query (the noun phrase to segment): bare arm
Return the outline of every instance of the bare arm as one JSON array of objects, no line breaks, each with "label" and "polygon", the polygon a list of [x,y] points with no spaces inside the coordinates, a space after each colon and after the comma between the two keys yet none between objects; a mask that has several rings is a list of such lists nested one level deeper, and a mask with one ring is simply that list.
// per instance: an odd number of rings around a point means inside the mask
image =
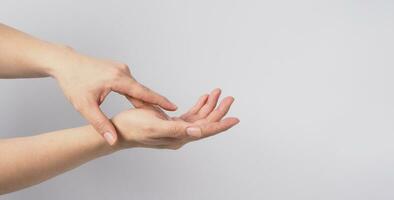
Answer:
[{"label": "bare arm", "polygon": [[55,44],[41,40],[5,25],[0,24],[0,78],[29,78],[50,76],[56,79],[67,98],[72,104],[87,120],[111,145],[115,144],[117,137],[115,127],[100,109],[100,105],[111,91],[119,93],[126,97],[159,106],[168,110],[176,110],[176,106],[164,97],[149,89],[136,81],[133,77],[127,65],[119,62],[104,59],[100,59],[81,54],[72,49],[62,45]]},{"label": "bare arm", "polygon": [[215,109],[220,94],[220,90],[215,90],[209,95],[205,95],[200,98],[196,105],[185,114],[179,117],[170,117],[157,107],[142,105],[143,108],[125,111],[115,116],[112,120],[119,134],[119,142],[112,146],[108,145],[99,135],[93,127],[89,126],[57,131],[29,137],[6,139],[0,140],[0,194],[3,194],[14,191],[39,183],[96,158],[102,156],[115,152],[122,149],[139,147],[177,149],[189,142],[211,136],[224,131],[230,128],[239,122],[237,118],[228,118],[222,119],[226,114],[233,102],[233,97],[228,97],[224,98],[219,106]]},{"label": "bare arm", "polygon": [[105,142],[96,132],[91,126],[77,128],[57,131],[40,135],[28,137],[16,138],[0,140],[0,194],[2,194],[18,190],[38,183],[76,167],[88,161],[115,151],[115,148],[108,145]]},{"label": "bare arm", "polygon": [[66,48],[59,45],[55,45],[38,39],[5,25],[0,23],[0,78],[22,78],[45,77],[53,73],[53,67],[50,65],[55,64],[54,59],[60,56],[61,52],[66,50]]}]

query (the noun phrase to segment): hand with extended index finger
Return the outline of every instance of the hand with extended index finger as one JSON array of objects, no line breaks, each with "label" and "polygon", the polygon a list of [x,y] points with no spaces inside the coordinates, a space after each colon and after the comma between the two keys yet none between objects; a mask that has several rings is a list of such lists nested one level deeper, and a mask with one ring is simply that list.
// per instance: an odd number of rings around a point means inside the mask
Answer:
[{"label": "hand with extended index finger", "polygon": [[106,139],[109,144],[113,145],[117,139],[116,129],[111,122],[100,109],[100,105],[112,90],[127,97],[158,106],[164,109],[172,111],[178,108],[167,99],[137,82],[132,76],[127,65],[107,60],[102,60],[78,54],[72,50],[68,50],[63,53],[54,65],[55,65],[52,75],[58,82],[65,95],[75,108],[83,117],[87,119],[102,136]]},{"label": "hand with extended index finger", "polygon": [[120,135],[120,144],[121,148],[139,147],[158,148],[178,149],[188,142],[215,135],[232,127],[240,121],[236,118],[232,117],[224,118],[234,101],[234,97],[225,97],[217,107],[217,103],[221,92],[220,89],[215,89],[208,95],[203,95],[193,107],[186,113],[178,117],[170,117],[157,106],[142,103],[137,100],[132,100],[135,104],[139,104],[140,109],[133,109],[121,113],[114,117],[113,121]]}]

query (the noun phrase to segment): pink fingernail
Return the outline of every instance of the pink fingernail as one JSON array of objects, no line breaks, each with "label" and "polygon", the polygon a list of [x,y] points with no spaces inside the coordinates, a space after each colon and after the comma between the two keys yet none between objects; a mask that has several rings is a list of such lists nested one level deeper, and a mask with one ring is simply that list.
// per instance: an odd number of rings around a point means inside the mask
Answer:
[{"label": "pink fingernail", "polygon": [[112,133],[110,132],[105,132],[104,135],[105,140],[111,145],[113,145],[115,143],[115,139]]},{"label": "pink fingernail", "polygon": [[175,104],[171,102],[173,108],[176,109],[178,108]]},{"label": "pink fingernail", "polygon": [[201,129],[199,128],[194,127],[190,127],[186,129],[186,131],[188,135],[193,137],[200,138],[202,135]]}]

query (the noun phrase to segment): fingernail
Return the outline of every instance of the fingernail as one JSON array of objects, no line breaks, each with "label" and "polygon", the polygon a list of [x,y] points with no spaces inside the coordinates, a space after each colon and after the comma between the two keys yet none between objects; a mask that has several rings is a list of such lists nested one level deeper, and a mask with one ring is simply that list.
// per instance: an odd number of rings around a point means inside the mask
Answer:
[{"label": "fingernail", "polygon": [[186,129],[186,131],[188,135],[193,137],[200,138],[202,135],[201,129],[199,128],[194,127],[190,127]]},{"label": "fingernail", "polygon": [[115,139],[112,133],[110,132],[105,132],[104,135],[105,140],[111,145],[113,145],[115,143]]},{"label": "fingernail", "polygon": [[174,109],[175,109],[179,108],[173,103],[171,103]]}]

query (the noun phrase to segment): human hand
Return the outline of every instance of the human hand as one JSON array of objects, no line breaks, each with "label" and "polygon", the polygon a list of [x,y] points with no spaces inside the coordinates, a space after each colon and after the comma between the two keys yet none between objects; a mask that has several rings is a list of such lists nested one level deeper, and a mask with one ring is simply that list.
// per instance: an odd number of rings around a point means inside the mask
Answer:
[{"label": "human hand", "polygon": [[[188,142],[215,135],[228,129],[237,124],[239,119],[232,117],[221,119],[226,115],[234,100],[234,97],[227,97],[222,100],[219,106],[215,109],[221,92],[220,89],[215,89],[208,95],[203,95],[193,107],[186,113],[178,117],[170,117],[156,106],[144,105],[138,105],[142,108],[125,111],[115,116],[112,120],[120,135],[118,144],[120,148],[140,147],[157,148],[178,149]],[[140,102],[133,100],[135,104],[140,104]]]},{"label": "human hand", "polygon": [[[109,60],[102,60],[78,54],[72,50],[62,51],[62,55],[55,65],[57,66],[53,71],[53,76],[58,82],[66,97],[70,101],[77,111],[79,111],[100,134],[106,139],[108,143],[112,145],[116,142],[117,138],[116,130],[110,121],[100,109],[100,105],[111,91],[119,93],[125,96],[129,99],[138,102],[143,102],[159,106],[167,110],[177,110],[176,106],[164,97],[158,94],[139,83],[133,78],[127,65]],[[144,103],[140,103],[134,106],[144,105]]]}]

